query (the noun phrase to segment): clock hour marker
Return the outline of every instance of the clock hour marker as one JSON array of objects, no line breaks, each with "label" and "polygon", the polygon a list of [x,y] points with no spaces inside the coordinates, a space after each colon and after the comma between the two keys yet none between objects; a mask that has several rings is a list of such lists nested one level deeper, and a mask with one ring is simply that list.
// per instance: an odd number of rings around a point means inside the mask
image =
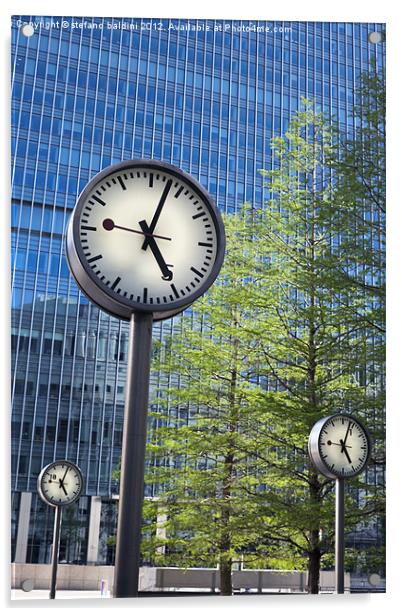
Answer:
[{"label": "clock hour marker", "polygon": [[179,298],[180,297],[178,292],[174,284],[173,283],[170,285],[176,298]]},{"label": "clock hour marker", "polygon": [[143,290],[143,303],[145,304],[147,303],[148,295],[148,288],[145,287]]},{"label": "clock hour marker", "polygon": [[120,276],[119,278],[118,276],[113,283],[111,287],[112,290],[113,288],[113,291],[121,280]]},{"label": "clock hour marker", "polygon": [[202,242],[198,242],[199,247],[200,246],[207,247],[212,247],[213,245],[212,243]]},{"label": "clock hour marker", "polygon": [[121,176],[119,176],[121,175],[117,176],[117,178],[123,190],[126,190],[126,186]]},{"label": "clock hour marker", "polygon": [[91,198],[98,202],[100,205],[104,206],[107,204],[104,201],[95,195],[92,195]]},{"label": "clock hour marker", "polygon": [[85,225],[81,225],[81,230],[92,231],[97,231],[97,228],[92,226]]},{"label": "clock hour marker", "polygon": [[104,257],[102,256],[104,255],[100,254],[99,255],[92,257],[86,262],[91,263],[92,263]]},{"label": "clock hour marker", "polygon": [[201,216],[205,216],[205,211],[202,211],[197,214],[193,215],[192,217],[194,220],[201,217]]},{"label": "clock hour marker", "polygon": [[154,176],[152,172],[151,172],[149,176],[149,187],[153,188],[153,180]]},{"label": "clock hour marker", "polygon": [[177,198],[179,197],[184,188],[184,186],[181,186],[175,194],[174,197]]},{"label": "clock hour marker", "polygon": [[198,276],[202,278],[205,276],[199,271],[197,269],[193,267],[189,268]]}]

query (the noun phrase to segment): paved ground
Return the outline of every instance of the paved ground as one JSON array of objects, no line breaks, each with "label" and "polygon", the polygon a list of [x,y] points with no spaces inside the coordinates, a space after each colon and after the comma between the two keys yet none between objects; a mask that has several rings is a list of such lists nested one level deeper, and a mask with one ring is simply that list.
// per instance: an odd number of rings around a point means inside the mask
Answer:
[{"label": "paved ground", "polygon": [[[102,596],[99,590],[97,591],[71,591],[61,590],[56,592],[56,600],[75,599],[107,599],[112,598],[109,596]],[[29,592],[25,592],[19,589],[13,589],[11,592],[11,600],[38,600],[49,599],[49,590],[33,590]]]}]

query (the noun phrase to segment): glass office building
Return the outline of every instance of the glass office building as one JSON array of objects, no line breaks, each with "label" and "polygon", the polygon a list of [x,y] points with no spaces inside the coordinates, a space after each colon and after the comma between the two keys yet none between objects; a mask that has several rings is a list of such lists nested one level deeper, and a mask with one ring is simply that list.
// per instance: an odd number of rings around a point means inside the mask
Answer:
[{"label": "glass office building", "polygon": [[[353,135],[352,107],[361,72],[367,71],[373,59],[379,69],[385,65],[384,24],[220,21],[14,16],[12,26],[12,285],[12,404],[12,559],[18,562],[49,562],[53,515],[36,495],[36,479],[41,468],[54,459],[67,458],[81,466],[85,479],[85,493],[76,506],[80,526],[71,524],[62,537],[61,559],[70,562],[112,562],[114,549],[106,542],[115,525],[114,506],[118,486],[112,475],[118,465],[121,447],[128,327],[89,304],[69,274],[63,247],[65,227],[80,191],[95,173],[113,163],[132,158],[154,158],[177,165],[195,177],[212,195],[221,210],[232,212],[246,200],[262,207],[264,197],[259,169],[271,169],[270,138],[283,133],[302,96],[314,99],[318,108],[338,121],[342,130]],[[174,325],[175,320],[155,325],[154,337],[160,337]],[[153,497],[153,487],[149,484],[146,496]]]}]

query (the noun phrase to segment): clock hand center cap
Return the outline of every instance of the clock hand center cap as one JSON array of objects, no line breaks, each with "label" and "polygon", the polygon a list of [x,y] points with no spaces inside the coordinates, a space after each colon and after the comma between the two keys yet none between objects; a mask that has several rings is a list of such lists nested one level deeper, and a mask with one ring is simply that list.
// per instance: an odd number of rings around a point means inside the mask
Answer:
[{"label": "clock hand center cap", "polygon": [[110,231],[114,229],[115,224],[113,220],[108,218],[106,219],[104,219],[103,223],[102,223],[105,230]]}]

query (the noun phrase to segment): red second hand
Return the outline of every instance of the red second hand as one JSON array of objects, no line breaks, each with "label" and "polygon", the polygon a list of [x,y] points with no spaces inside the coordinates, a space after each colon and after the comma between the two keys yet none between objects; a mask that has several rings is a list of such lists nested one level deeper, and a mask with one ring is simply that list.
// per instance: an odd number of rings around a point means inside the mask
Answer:
[{"label": "red second hand", "polygon": [[105,230],[110,231],[115,228],[143,235],[143,236],[171,241],[171,238],[154,234],[148,233],[141,231],[125,227],[118,225],[116,225],[112,219],[105,219],[102,224]]}]

